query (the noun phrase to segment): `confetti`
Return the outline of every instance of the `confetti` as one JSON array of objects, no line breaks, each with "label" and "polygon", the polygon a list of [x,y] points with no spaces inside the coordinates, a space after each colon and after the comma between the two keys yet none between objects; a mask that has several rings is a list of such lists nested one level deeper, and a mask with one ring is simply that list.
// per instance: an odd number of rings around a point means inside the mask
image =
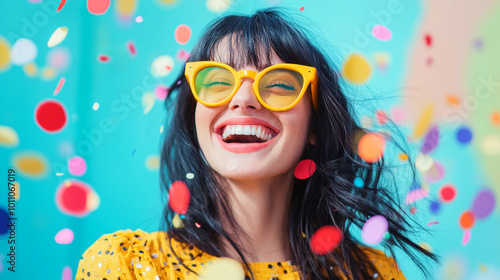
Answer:
[{"label": "confetti", "polygon": [[391,57],[390,53],[386,52],[378,52],[374,55],[374,59],[377,66],[379,70],[383,71],[384,73],[387,68],[387,67],[391,60]]},{"label": "confetti", "polygon": [[463,126],[457,132],[456,136],[459,143],[463,144],[467,144],[471,142],[473,135],[472,137],[472,132],[468,127],[464,126]]},{"label": "confetti", "polygon": [[174,67],[174,61],[172,57],[167,55],[162,55],[154,60],[151,67],[151,72],[153,76],[158,77],[164,77],[168,75]]},{"label": "confetti", "polygon": [[212,12],[217,13],[221,13],[225,11],[233,4],[233,0],[207,0],[206,5],[207,9]]},{"label": "confetti", "polygon": [[347,80],[352,83],[359,84],[365,83],[368,79],[370,75],[371,69],[369,64],[365,58],[359,54],[353,54],[348,57],[343,66],[342,71],[342,76]]},{"label": "confetti", "polygon": [[365,161],[371,163],[378,161],[383,155],[385,148],[386,143],[384,138],[380,135],[376,133],[365,133],[360,139],[357,148],[358,153],[361,158]]},{"label": "confetti", "polygon": [[64,6],[66,2],[66,0],[61,0],[61,1],[56,11],[57,12],[59,12]]},{"label": "confetti", "polygon": [[24,38],[19,38],[13,45],[10,52],[10,59],[12,64],[20,66],[33,62],[36,58],[38,54],[38,50],[35,44],[31,40]]},{"label": "confetti", "polygon": [[68,228],[66,228],[61,230],[56,234],[55,239],[56,243],[61,244],[69,244],[73,242],[74,238],[74,234],[72,230]]},{"label": "confetti", "polygon": [[428,130],[431,124],[434,113],[434,109],[435,109],[433,104],[428,104],[422,113],[417,121],[416,125],[415,125],[412,137],[413,139],[417,139],[424,135]]},{"label": "confetti", "polygon": [[342,231],[338,227],[330,225],[328,225],[320,228],[315,232],[311,238],[310,243],[311,250],[316,254],[321,255],[327,254],[334,250],[339,244],[342,241],[343,235]]},{"label": "confetti", "polygon": [[141,102],[142,100],[143,113],[146,114],[150,112],[150,111],[153,107],[155,103],[155,99],[156,101],[154,94],[150,92],[147,92],[143,94],[142,98]]},{"label": "confetti", "polygon": [[462,241],[462,246],[464,246],[468,244],[470,240],[471,236],[471,231],[469,230],[465,230],[464,233]]},{"label": "confetti", "polygon": [[68,28],[64,26],[62,27],[60,27],[55,30],[49,39],[47,46],[50,48],[54,47],[60,44],[66,37],[68,33]]},{"label": "confetti", "polygon": [[304,7],[301,7],[300,10],[301,12],[304,11]]},{"label": "confetti", "polygon": [[474,213],[470,211],[465,211],[460,217],[459,222],[460,226],[464,229],[468,229],[472,228],[475,222],[475,218]]},{"label": "confetti", "polygon": [[460,100],[458,96],[454,94],[448,94],[446,97],[446,102],[451,105],[454,106],[456,106],[460,104]]},{"label": "confetti", "polygon": [[299,162],[296,167],[294,171],[294,176],[299,179],[303,180],[308,178],[313,175],[316,169],[316,165],[314,161],[309,159],[304,159]]},{"label": "confetti", "polygon": [[500,134],[488,134],[483,136],[483,138],[481,142],[481,149],[483,153],[487,155],[496,156],[500,155]]},{"label": "confetti", "polygon": [[92,107],[93,110],[96,111],[99,109],[99,103],[97,102],[95,102]]},{"label": "confetti", "polygon": [[12,128],[8,126],[6,126],[0,125],[0,146],[9,147],[14,147],[18,145],[19,143],[19,138],[17,132]]},{"label": "confetti", "polygon": [[65,109],[63,105],[59,101],[53,100],[46,100],[38,104],[35,110],[35,120],[38,126],[43,130],[47,132],[52,133],[60,132],[65,126],[67,122],[67,114]]},{"label": "confetti", "polygon": [[193,179],[195,175],[192,173],[187,173],[186,176],[187,179]]},{"label": "confetti", "polygon": [[431,222],[430,221],[427,225],[427,226],[436,225],[434,224],[439,224],[439,222],[435,221]]},{"label": "confetti", "polygon": [[127,47],[129,51],[129,52],[132,56],[136,56],[136,49],[134,44],[133,41],[129,41],[128,43],[127,41]]},{"label": "confetti", "polygon": [[145,165],[148,170],[153,171],[158,170],[159,168],[160,159],[158,155],[150,155],[152,156],[148,156],[146,159]]},{"label": "confetti", "polygon": [[407,204],[409,204],[414,203],[414,202],[426,197],[429,195],[429,191],[426,190],[422,188],[415,190],[409,192],[406,197],[405,202]]},{"label": "confetti", "polygon": [[157,99],[162,100],[166,99],[166,98],[168,94],[169,87],[166,86],[162,84],[159,84],[155,89],[155,95]]},{"label": "confetti", "polygon": [[6,70],[10,67],[10,48],[9,43],[4,37],[0,35],[0,72],[2,72]]},{"label": "confetti", "polygon": [[142,23],[143,21],[143,20],[142,16],[137,16],[135,19],[136,22],[138,23]]},{"label": "confetti", "polygon": [[49,65],[43,67],[41,71],[41,78],[44,80],[50,80],[54,79],[57,73],[55,69]]},{"label": "confetti", "polygon": [[385,217],[380,215],[376,215],[369,218],[365,223],[362,228],[362,232],[361,237],[364,242],[369,245],[376,245],[380,243],[383,239],[388,230],[388,223]]},{"label": "confetti", "polygon": [[56,88],[53,93],[53,96],[55,96],[59,93],[63,86],[65,82],[65,78],[63,77],[61,77]]},{"label": "confetti", "polygon": [[31,63],[24,65],[23,68],[24,73],[29,77],[33,78],[34,77],[38,74],[38,68],[35,63]]},{"label": "confetti", "polygon": [[196,222],[195,223],[195,224],[197,228],[201,228],[201,225]]},{"label": "confetti", "polygon": [[[496,126],[500,125],[500,112],[496,111],[495,111],[491,113],[491,120],[492,124]],[[1,66],[1,62],[0,64]]]},{"label": "confetti", "polygon": [[90,13],[96,15],[102,15],[108,11],[110,4],[110,0],[87,0],[87,8]]},{"label": "confetti", "polygon": [[180,49],[177,53],[176,58],[180,60],[187,61],[189,59],[190,53],[183,49]]},{"label": "confetti", "polygon": [[71,280],[73,279],[71,267],[66,265],[66,267],[65,265],[63,269],[62,278],[60,279],[65,280]]},{"label": "confetti", "polygon": [[101,62],[108,62],[110,61],[110,57],[106,55],[102,54],[101,54],[99,55],[98,56],[98,61]]},{"label": "confetti", "polygon": [[440,136],[438,128],[435,124],[427,133],[424,139],[424,141],[422,145],[421,152],[427,154],[431,153],[437,146],[438,145]]},{"label": "confetti", "polygon": [[432,201],[430,204],[430,212],[435,215],[437,215],[439,212],[441,208],[441,204],[440,203],[436,201]]},{"label": "confetti", "polygon": [[208,261],[203,269],[200,274],[200,279],[211,280],[216,280],[221,279],[221,275],[224,275],[223,279],[245,279],[245,274],[242,265],[237,261],[233,259],[225,257],[221,257],[214,260]]},{"label": "confetti", "polygon": [[68,161],[68,167],[69,173],[75,176],[82,176],[86,173],[87,169],[87,165],[85,159],[79,156],[72,156]]},{"label": "confetti", "polygon": [[473,216],[479,220],[481,220],[487,218],[493,211],[495,208],[496,204],[495,195],[492,191],[488,189],[483,189],[485,190],[480,191],[478,195],[475,197],[472,208],[472,213],[475,215]]},{"label": "confetti", "polygon": [[449,185],[444,185],[439,191],[440,200],[446,203],[452,202],[455,199],[457,190],[456,189],[453,185],[447,184]]},{"label": "confetti", "polygon": [[354,182],[353,182],[356,187],[362,188],[364,186],[364,182],[362,178],[358,177],[357,176],[354,180]]},{"label": "confetti", "polygon": [[189,40],[191,36],[191,31],[190,27],[184,24],[182,24],[178,26],[177,27],[174,34],[175,34],[175,40],[180,44],[186,44]]},{"label": "confetti", "polygon": [[189,206],[190,198],[190,193],[188,188],[186,184],[182,181],[177,180],[172,183],[169,190],[169,205],[172,210],[179,214],[186,214]]},{"label": "confetti", "polygon": [[428,47],[431,47],[432,45],[432,36],[429,34],[425,34],[424,36],[425,42]]},{"label": "confetti", "polygon": [[89,185],[81,181],[74,179],[68,180],[63,181],[59,186],[56,191],[56,205],[61,212],[68,215],[78,217],[83,217],[87,215],[98,207],[99,203],[99,197]]},{"label": "confetti", "polygon": [[426,172],[426,178],[427,182],[432,183],[438,182],[439,181],[443,178],[445,173],[443,165],[438,162],[434,161],[431,167]]},{"label": "confetti", "polygon": [[426,172],[432,168],[434,164],[434,162],[432,158],[428,155],[423,153],[420,153],[417,157],[415,161],[415,166],[422,172]]},{"label": "confetti", "polygon": [[384,26],[382,25],[375,25],[372,30],[372,35],[377,39],[383,41],[388,41],[392,38],[392,34],[391,31]]},{"label": "confetti", "polygon": [[182,220],[178,214],[175,214],[172,220],[172,225],[176,228],[180,228],[184,226]]},{"label": "confetti", "polygon": [[388,117],[386,113],[384,111],[380,111],[380,110],[376,112],[376,118],[379,123],[379,124],[384,125],[388,121]]},{"label": "confetti", "polygon": [[116,11],[119,16],[127,19],[131,17],[135,13],[137,6],[137,0],[116,0],[115,5]]},{"label": "confetti", "polygon": [[132,153],[132,156],[134,156],[136,149],[134,149]]},{"label": "confetti", "polygon": [[59,72],[63,72],[69,68],[70,60],[70,53],[67,48],[63,47],[56,47],[58,48],[51,49],[47,55],[47,62],[48,64]]}]

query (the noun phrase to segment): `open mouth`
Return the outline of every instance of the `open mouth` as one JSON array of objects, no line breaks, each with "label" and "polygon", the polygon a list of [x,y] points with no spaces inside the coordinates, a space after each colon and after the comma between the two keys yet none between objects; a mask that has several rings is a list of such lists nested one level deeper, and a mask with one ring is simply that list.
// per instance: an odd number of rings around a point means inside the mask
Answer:
[{"label": "open mouth", "polygon": [[263,143],[268,141],[274,138],[278,133],[271,129],[267,127],[259,125],[228,125],[221,128],[217,133],[221,135],[222,140],[226,143]]}]

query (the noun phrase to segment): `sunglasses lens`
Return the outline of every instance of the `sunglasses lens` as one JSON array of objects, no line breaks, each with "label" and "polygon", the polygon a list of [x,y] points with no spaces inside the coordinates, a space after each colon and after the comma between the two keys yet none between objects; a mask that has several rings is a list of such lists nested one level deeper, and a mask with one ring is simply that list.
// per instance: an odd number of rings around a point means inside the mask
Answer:
[{"label": "sunglasses lens", "polygon": [[275,69],[268,72],[263,76],[262,76],[258,85],[260,95],[265,103],[273,107],[282,108],[292,104],[298,97],[303,87],[304,83],[303,77],[300,73],[293,70],[285,69]]},{"label": "sunglasses lens", "polygon": [[196,75],[194,83],[195,83],[195,90],[199,97],[204,101],[208,103],[216,103],[221,101],[225,99],[230,95],[234,88],[235,84],[235,79],[232,73],[228,70],[224,68],[215,66],[213,67],[208,67],[203,69]]}]

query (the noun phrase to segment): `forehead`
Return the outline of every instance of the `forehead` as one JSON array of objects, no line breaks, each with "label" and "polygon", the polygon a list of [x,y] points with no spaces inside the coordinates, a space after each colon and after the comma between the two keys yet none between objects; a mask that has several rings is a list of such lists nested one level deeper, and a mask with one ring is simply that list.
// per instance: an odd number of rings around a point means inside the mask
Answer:
[{"label": "forehead", "polygon": [[233,36],[227,35],[216,43],[214,48],[210,51],[210,60],[224,63],[229,65],[236,70],[246,68],[250,66],[254,67],[259,71],[264,69],[269,66],[276,64],[285,63],[283,60],[281,60],[272,48],[256,42],[249,46],[245,41],[234,35]]}]

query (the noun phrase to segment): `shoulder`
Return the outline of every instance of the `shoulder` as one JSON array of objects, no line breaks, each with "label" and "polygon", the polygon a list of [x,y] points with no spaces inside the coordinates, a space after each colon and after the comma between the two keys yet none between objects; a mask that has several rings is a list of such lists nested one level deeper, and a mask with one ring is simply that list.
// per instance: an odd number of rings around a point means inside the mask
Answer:
[{"label": "shoulder", "polygon": [[[404,280],[406,279],[403,274],[399,267],[395,261],[392,257],[386,255],[383,251],[374,248],[366,247],[362,249],[366,254],[369,260],[377,269],[379,274],[382,274],[383,279],[400,279]],[[374,279],[378,277],[378,275],[374,275]]]},{"label": "shoulder", "polygon": [[152,279],[150,275],[155,275],[161,267],[158,258],[158,252],[159,248],[155,245],[159,232],[152,234],[139,229],[135,230],[127,229],[105,234],[100,237],[89,247],[85,251],[81,256],[76,274],[75,279],[101,279],[105,278],[110,279]]}]

